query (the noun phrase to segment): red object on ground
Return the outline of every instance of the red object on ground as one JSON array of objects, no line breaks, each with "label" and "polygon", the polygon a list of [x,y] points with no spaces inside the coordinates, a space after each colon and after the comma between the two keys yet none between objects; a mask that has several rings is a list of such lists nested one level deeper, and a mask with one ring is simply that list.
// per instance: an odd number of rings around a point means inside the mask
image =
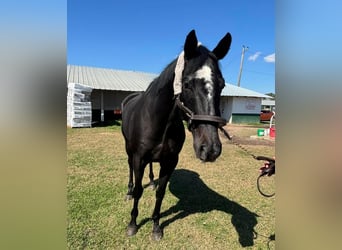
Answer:
[{"label": "red object on ground", "polygon": [[273,127],[270,128],[269,136],[273,138],[277,137],[276,136],[276,129]]}]

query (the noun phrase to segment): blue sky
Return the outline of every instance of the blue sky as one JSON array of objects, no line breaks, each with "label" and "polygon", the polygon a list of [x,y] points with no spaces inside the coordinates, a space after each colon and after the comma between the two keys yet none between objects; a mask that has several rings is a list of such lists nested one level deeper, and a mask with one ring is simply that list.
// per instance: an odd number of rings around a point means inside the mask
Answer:
[{"label": "blue sky", "polygon": [[71,64],[128,70],[141,71],[159,74],[171,60],[175,59],[182,50],[186,35],[194,28],[199,41],[209,49],[213,49],[224,35],[229,31],[232,36],[232,44],[228,55],[221,62],[221,69],[227,83],[237,85],[242,49],[242,45],[250,47],[246,52],[240,86],[262,93],[275,92],[275,1],[253,1],[249,0],[231,1],[224,0],[208,1],[175,0],[169,1],[139,1],[127,0],[123,1],[103,0],[68,0],[67,5],[67,63]]}]

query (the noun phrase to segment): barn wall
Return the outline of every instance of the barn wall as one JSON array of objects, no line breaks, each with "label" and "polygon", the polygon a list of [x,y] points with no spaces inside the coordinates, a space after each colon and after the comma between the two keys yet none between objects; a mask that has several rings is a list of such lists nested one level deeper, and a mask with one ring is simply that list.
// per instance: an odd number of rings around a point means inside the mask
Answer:
[{"label": "barn wall", "polygon": [[[129,95],[129,94],[133,92],[124,91],[104,90],[96,90],[94,89],[91,96],[92,108],[92,114],[93,112],[92,120],[95,121],[101,121],[101,98],[103,98],[104,120],[104,121],[108,121],[120,119],[120,115],[116,114],[114,114],[114,110],[121,110],[121,103],[125,97]],[[102,97],[100,96],[103,95]]]},{"label": "barn wall", "polygon": [[231,123],[240,124],[250,124],[259,123],[260,121],[260,114],[233,114],[231,119]]},{"label": "barn wall", "polygon": [[91,97],[92,105],[92,109],[101,109],[101,92],[103,92],[103,100],[104,108],[105,110],[109,110],[120,109],[122,100],[129,94],[132,92],[122,91],[101,90],[93,90]]},{"label": "barn wall", "polygon": [[233,100],[233,106],[232,110],[231,123],[259,123],[260,119],[261,103],[262,98],[252,97],[234,97]]},{"label": "barn wall", "polygon": [[261,102],[262,98],[250,97],[242,97],[223,96],[221,99],[221,116],[225,119],[230,123],[258,123],[260,120]]},{"label": "barn wall", "polygon": [[[242,97],[222,96],[220,104],[221,112],[221,116],[225,119],[230,123],[258,123],[260,118],[261,104],[261,98],[249,97]],[[101,121],[101,97],[102,99],[104,112],[102,114],[104,117],[104,121],[108,121],[120,119],[121,117],[114,113],[114,110],[121,110],[121,103],[125,97],[133,92],[126,91],[102,90],[92,89],[90,98],[91,102],[91,122]],[[73,106],[69,100],[68,104],[71,108]],[[68,119],[68,124],[70,127],[70,119]]]},{"label": "barn wall", "polygon": [[221,116],[229,122],[230,122],[232,114],[233,98],[234,97],[221,96],[220,106],[221,110]]},{"label": "barn wall", "polygon": [[261,98],[251,97],[234,97],[233,109],[232,110],[233,113],[252,114],[260,114],[261,108]]}]

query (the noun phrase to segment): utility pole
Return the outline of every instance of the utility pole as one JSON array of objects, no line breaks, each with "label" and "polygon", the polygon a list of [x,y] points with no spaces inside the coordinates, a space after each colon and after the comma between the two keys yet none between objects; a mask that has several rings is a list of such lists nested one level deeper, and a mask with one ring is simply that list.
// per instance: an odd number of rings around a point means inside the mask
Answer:
[{"label": "utility pole", "polygon": [[248,49],[248,47],[245,47],[243,44],[242,49],[242,53],[241,57],[240,68],[237,86],[240,87],[241,73],[242,75],[243,64],[245,51],[249,50]]}]

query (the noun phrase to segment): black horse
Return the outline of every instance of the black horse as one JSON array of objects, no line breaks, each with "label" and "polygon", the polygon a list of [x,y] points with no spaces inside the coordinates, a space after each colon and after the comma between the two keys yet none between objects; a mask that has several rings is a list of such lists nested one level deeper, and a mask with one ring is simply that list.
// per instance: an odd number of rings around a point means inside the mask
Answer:
[{"label": "black horse", "polygon": [[[156,193],[156,204],[152,215],[153,223],[153,229],[152,234],[154,239],[158,240],[162,238],[163,232],[159,224],[161,206],[167,184],[178,162],[178,156],[182,148],[185,138],[183,120],[188,121],[188,128],[193,135],[194,147],[197,158],[203,161],[214,161],[221,155],[221,144],[218,134],[218,128],[226,123],[220,116],[220,95],[225,83],[217,61],[225,57],[230,47],[232,36],[228,33],[223,37],[214,50],[210,51],[205,47],[199,44],[194,29],[186,37],[183,51],[178,58],[171,62],[157,78],[153,80],[145,92],[127,97],[122,104],[122,132],[124,136],[126,145],[126,151],[128,155],[129,170],[128,197],[133,196],[134,204],[131,213],[131,218],[127,230],[128,237],[136,234],[138,230],[136,221],[138,214],[138,203],[143,193],[142,180],[146,165],[153,162],[160,162],[159,183]],[[133,172],[134,174],[134,186],[133,183]]]}]

